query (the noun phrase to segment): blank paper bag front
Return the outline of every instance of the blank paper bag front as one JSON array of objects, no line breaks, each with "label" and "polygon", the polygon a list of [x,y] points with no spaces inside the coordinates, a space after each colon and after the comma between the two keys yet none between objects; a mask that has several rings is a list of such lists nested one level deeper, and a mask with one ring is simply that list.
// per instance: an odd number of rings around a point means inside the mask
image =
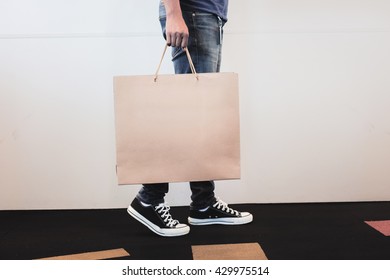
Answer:
[{"label": "blank paper bag front", "polygon": [[119,76],[114,78],[116,133],[117,153],[117,174],[119,184],[131,184],[198,181],[228,179],[240,179],[239,107],[238,88],[238,76],[234,73],[208,73],[198,75],[198,80],[194,74],[166,75],[159,75],[156,81],[154,76]]}]

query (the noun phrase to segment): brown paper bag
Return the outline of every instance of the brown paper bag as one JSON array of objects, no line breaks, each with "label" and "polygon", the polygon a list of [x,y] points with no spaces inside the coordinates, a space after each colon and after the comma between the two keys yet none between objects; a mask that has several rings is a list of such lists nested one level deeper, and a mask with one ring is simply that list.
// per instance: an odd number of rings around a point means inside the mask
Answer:
[{"label": "brown paper bag", "polygon": [[114,76],[115,114],[117,159],[117,175],[119,184],[133,184],[234,179],[240,178],[239,106],[238,87],[238,75],[234,73],[215,73],[197,74],[187,51],[193,73],[189,74],[169,75],[158,75],[159,67],[155,76]]}]

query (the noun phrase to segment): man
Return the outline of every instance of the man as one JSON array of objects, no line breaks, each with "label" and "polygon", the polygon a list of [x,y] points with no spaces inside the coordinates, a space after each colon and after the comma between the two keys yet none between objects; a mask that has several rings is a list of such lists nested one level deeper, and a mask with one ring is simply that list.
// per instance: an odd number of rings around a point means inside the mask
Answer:
[{"label": "man", "polygon": [[[192,73],[184,49],[188,47],[197,72],[201,73],[214,72],[219,72],[220,68],[223,28],[227,18],[228,0],[162,0],[160,4],[160,21],[167,44],[172,47],[172,59],[176,74]],[[161,183],[157,184],[144,184],[137,196],[128,208],[128,213],[158,235],[165,236],[179,236],[188,234],[190,229],[188,225],[180,223],[171,216],[169,206],[164,204],[164,197],[168,190],[168,183]],[[232,209],[226,203],[215,197],[214,191],[215,187],[213,181],[205,181],[203,182],[190,182],[190,187],[192,192],[190,210],[188,221],[190,225],[207,225],[214,224],[237,225],[249,223],[254,219],[249,212],[240,212]]]}]

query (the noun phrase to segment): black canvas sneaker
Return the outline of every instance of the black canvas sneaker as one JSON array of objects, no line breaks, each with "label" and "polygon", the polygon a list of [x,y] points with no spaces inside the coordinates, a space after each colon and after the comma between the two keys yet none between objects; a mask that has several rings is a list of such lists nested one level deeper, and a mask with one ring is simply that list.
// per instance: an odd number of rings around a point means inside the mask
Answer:
[{"label": "black canvas sneaker", "polygon": [[189,224],[194,225],[210,225],[214,224],[231,225],[239,225],[246,224],[252,222],[253,218],[252,214],[245,212],[240,212],[229,207],[228,204],[219,199],[213,204],[213,205],[201,210],[190,209],[190,214],[188,220]]},{"label": "black canvas sneaker", "polygon": [[170,207],[162,203],[156,206],[144,204],[144,203],[135,198],[127,210],[130,215],[140,222],[146,226],[152,231],[158,235],[168,237],[179,236],[183,235],[188,234],[190,229],[188,225],[184,224],[180,224],[179,221],[173,219],[169,211]]}]

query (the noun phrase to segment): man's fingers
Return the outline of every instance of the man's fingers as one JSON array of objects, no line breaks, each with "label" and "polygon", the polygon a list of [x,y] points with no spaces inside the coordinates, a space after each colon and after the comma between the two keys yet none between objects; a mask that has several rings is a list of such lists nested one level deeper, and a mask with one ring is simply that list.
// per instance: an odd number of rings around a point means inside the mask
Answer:
[{"label": "man's fingers", "polygon": [[170,34],[166,34],[166,42],[168,46],[171,46],[172,44],[171,35]]},{"label": "man's fingers", "polygon": [[189,36],[188,35],[184,35],[181,42],[181,46],[182,48],[186,48],[188,44],[188,40]]},{"label": "man's fingers", "polygon": [[181,45],[182,41],[182,34],[178,33],[177,33],[175,35],[175,47],[179,47]]},{"label": "man's fingers", "polygon": [[177,33],[167,34],[166,39],[167,44],[168,46],[177,47],[187,47],[188,41],[188,34],[183,32],[184,33],[175,32]]}]

